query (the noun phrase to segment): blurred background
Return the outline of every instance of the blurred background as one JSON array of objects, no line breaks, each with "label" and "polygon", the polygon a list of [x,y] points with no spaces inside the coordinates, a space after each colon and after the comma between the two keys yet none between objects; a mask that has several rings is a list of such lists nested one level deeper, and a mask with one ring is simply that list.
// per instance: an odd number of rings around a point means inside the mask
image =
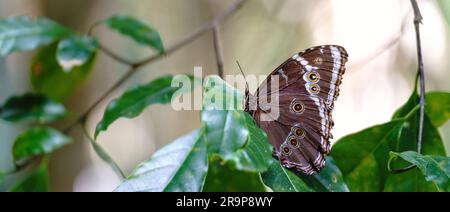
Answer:
[{"label": "blurred background", "polygon": [[[348,134],[389,120],[396,109],[406,102],[412,91],[417,65],[413,16],[410,0],[249,0],[242,9],[236,12],[222,27],[226,74],[240,74],[234,62],[239,60],[247,74],[268,74],[286,59],[295,53],[315,45],[337,44],[345,47],[350,55],[348,68],[334,112],[335,126],[334,131],[335,141]],[[0,18],[19,15],[46,16],[81,32],[86,32],[92,24],[115,14],[130,15],[142,20],[158,29],[166,46],[173,44],[228,7],[234,0],[30,0],[0,0]],[[168,106],[153,106],[138,118],[131,120],[120,119],[98,140],[128,174],[139,163],[149,158],[154,151],[177,138],[200,126],[199,112],[175,112]],[[74,143],[53,155],[50,167],[50,191],[112,191],[120,182],[114,172],[96,156],[88,141],[84,139],[79,128],[70,134],[76,139]],[[437,90],[450,91],[449,26],[446,20],[450,6],[449,1],[420,0],[419,4],[424,17],[422,32],[427,85],[427,90]],[[208,33],[186,47],[164,59],[147,66],[94,111],[89,119],[91,133],[101,117],[107,103],[132,85],[146,83],[164,74],[193,73],[194,66],[202,66],[205,74],[216,74],[216,69],[212,33]],[[84,111],[123,74],[127,71],[127,67],[100,53],[90,79],[66,102],[66,106],[77,115]],[[33,53],[23,53],[0,59],[0,102],[4,102],[10,95],[19,95],[31,90],[29,79],[29,69]],[[95,33],[101,43],[133,61],[137,61],[155,53],[100,27]],[[0,121],[0,169],[6,170],[12,167],[11,145],[14,139],[23,128]],[[450,123],[441,128],[448,152],[450,146]],[[55,127],[63,128],[69,123],[58,123]]]}]

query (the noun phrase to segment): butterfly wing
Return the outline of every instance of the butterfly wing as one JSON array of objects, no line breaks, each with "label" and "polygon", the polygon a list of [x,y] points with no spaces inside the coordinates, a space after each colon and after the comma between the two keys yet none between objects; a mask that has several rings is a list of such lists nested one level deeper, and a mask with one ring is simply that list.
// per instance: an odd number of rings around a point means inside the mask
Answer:
[{"label": "butterfly wing", "polygon": [[[339,94],[339,89],[345,69],[348,55],[343,47],[329,46],[314,47],[295,55],[276,69],[260,87],[251,101],[258,105],[255,110],[250,111],[256,122],[268,135],[269,141],[274,146],[274,156],[278,158],[285,167],[308,174],[316,173],[325,166],[325,155],[329,154],[331,149],[329,139],[332,138],[331,130],[333,126],[332,113],[334,102]],[[266,109],[271,107],[273,103],[262,103],[258,100],[262,98],[272,99],[270,98],[276,95],[279,101],[279,116],[270,121],[261,120],[262,115],[270,116],[270,112]],[[278,89],[271,89],[271,76],[276,76],[280,79]]]}]

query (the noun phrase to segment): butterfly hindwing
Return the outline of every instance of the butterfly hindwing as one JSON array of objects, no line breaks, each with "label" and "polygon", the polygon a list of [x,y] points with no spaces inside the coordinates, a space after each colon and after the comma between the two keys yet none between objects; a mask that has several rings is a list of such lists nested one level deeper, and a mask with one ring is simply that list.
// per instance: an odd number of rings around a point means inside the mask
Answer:
[{"label": "butterfly hindwing", "polygon": [[[252,102],[256,102],[265,95],[268,100],[271,96],[278,95],[280,116],[271,121],[262,121],[260,117],[269,113],[265,110],[275,103],[260,103],[255,111],[250,111],[256,122],[268,135],[269,141],[274,146],[274,156],[278,158],[285,167],[308,174],[312,174],[325,167],[325,156],[331,152],[329,138],[332,138],[331,130],[333,123],[331,115],[334,103],[339,93],[339,89],[345,69],[348,55],[344,48],[330,45],[311,48],[290,58],[273,72],[257,91]],[[279,85],[278,89],[271,88],[271,76],[277,76],[279,80]]]}]

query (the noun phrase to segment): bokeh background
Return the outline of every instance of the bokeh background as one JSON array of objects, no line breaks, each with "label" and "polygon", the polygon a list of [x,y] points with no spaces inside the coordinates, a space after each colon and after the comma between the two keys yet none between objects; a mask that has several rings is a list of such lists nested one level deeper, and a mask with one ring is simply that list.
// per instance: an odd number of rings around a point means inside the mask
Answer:
[{"label": "bokeh background", "polygon": [[[247,74],[268,74],[288,57],[301,50],[315,45],[336,44],[344,46],[350,55],[348,68],[334,113],[335,123],[335,141],[345,135],[389,120],[394,111],[406,101],[411,94],[417,66],[413,17],[410,0],[249,0],[246,5],[221,26],[224,49],[226,74],[240,74],[234,62],[239,59]],[[93,23],[115,14],[131,15],[159,29],[165,45],[173,44],[232,4],[232,0],[10,0],[0,0],[0,18],[18,15],[45,16],[85,33]],[[100,137],[100,142],[126,172],[130,172],[140,162],[150,157],[153,152],[166,144],[200,126],[199,112],[174,112],[170,106],[154,106],[144,112],[138,119],[118,121]],[[87,141],[83,138],[80,128],[70,133],[75,139],[74,143],[53,155],[50,168],[50,190],[55,191],[112,191],[120,182],[112,170],[97,157]],[[450,60],[449,25],[446,19],[450,6],[449,1],[419,0],[424,19],[422,30],[427,90],[437,90],[450,91]],[[89,119],[91,132],[101,117],[107,103],[132,85],[146,83],[163,74],[193,73],[194,66],[202,66],[205,75],[216,73],[212,33],[208,33],[186,47],[164,59],[147,66],[97,108]],[[90,78],[66,103],[67,107],[76,114],[84,111],[126,71],[127,67],[100,53],[94,70]],[[30,91],[29,72],[32,53],[24,53],[0,59],[0,103],[12,95],[18,95]],[[134,61],[144,58],[155,53],[100,27],[95,33],[102,43],[122,55]],[[14,139],[25,126],[13,125],[0,121],[0,170],[12,168],[11,146]],[[450,123],[441,129],[448,153],[450,149]],[[58,123],[55,127],[63,128],[69,123]]]}]

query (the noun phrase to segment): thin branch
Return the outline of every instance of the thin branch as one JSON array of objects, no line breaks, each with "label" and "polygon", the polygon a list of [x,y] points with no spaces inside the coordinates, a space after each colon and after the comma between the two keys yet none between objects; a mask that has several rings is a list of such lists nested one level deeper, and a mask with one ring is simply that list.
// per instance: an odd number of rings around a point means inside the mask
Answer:
[{"label": "thin branch", "polygon": [[82,114],[81,117],[67,127],[63,132],[68,133],[71,131],[79,124],[85,119],[86,119],[93,110],[112,93],[123,84],[131,77],[142,67],[160,59],[167,55],[177,51],[183,47],[199,38],[200,36],[209,31],[222,22],[236,11],[243,6],[243,4],[248,0],[237,0],[234,4],[229,7],[225,12],[218,16],[214,19],[208,22],[201,26],[191,34],[187,36],[183,39],[167,49],[165,54],[159,54],[150,58],[137,63],[131,64],[131,69],[128,71],[109,89],[96,101],[89,107],[87,111]]},{"label": "thin branch", "polygon": [[[418,5],[416,0],[410,0],[414,11],[414,23],[416,35],[416,39],[417,51],[419,71],[420,97],[420,104],[419,125],[417,143],[417,151],[420,155],[422,151],[423,133],[424,122],[425,112],[425,105],[426,101],[425,96],[425,73],[423,59],[421,40],[420,29],[420,24],[422,24],[423,17],[422,16]],[[416,165],[411,165],[407,167],[400,169],[391,169],[391,172],[396,173],[402,173],[410,170],[416,167]],[[417,79],[416,82],[417,84]]]},{"label": "thin branch", "polygon": [[206,23],[199,27],[199,28],[171,47],[167,49],[165,54],[160,54],[137,63],[134,65],[139,67],[148,64],[157,60],[165,56],[166,56],[166,54],[170,54],[177,51],[182,48],[188,44],[189,44],[201,37],[202,35],[211,30],[217,25],[220,24],[233,14],[244,5],[244,3],[248,1],[249,0],[238,0],[226,10],[223,13],[212,20]]},{"label": "thin branch", "polygon": [[126,176],[122,170],[119,166],[112,158],[90,135],[87,128],[85,120],[83,120],[81,124],[82,126],[83,132],[86,137],[90,142],[93,148],[99,157],[113,169],[117,175],[118,176],[123,179],[127,178],[126,177]]},{"label": "thin branch", "polygon": [[75,121],[66,128],[65,128],[63,132],[67,134],[71,132],[74,128],[88,118],[89,114],[102,102],[107,99],[107,97],[113,93],[116,90],[130,78],[135,72],[134,73],[134,68],[132,68],[123,76],[109,89],[98,99]]},{"label": "thin branch", "polygon": [[128,60],[116,54],[111,50],[105,46],[101,44],[99,44],[99,48],[102,52],[106,54],[115,60],[121,63],[126,65],[133,66],[134,64],[134,62]]},{"label": "thin branch", "polygon": [[[129,61],[117,55],[111,51],[106,48],[101,46],[100,49],[109,56],[119,62],[129,65],[131,68],[110,88],[102,95],[77,119],[66,128],[62,131],[66,134],[70,133],[74,129],[85,120],[86,120],[92,111],[103,101],[118,88],[121,86],[136,73],[141,67],[145,66],[165,57],[166,56],[175,52],[196,40],[206,33],[212,30],[216,26],[224,22],[227,18],[233,14],[245,4],[248,0],[238,0],[234,3],[221,14],[210,21],[204,24],[198,28],[193,32],[184,38],[167,49],[165,54],[159,54],[139,62],[135,63]],[[37,160],[33,158],[32,160],[26,162],[19,167],[17,167],[13,170],[11,170],[11,173],[15,173],[19,172]],[[98,22],[92,26],[89,30],[88,34],[92,34],[93,30],[100,22]],[[114,168],[116,172],[117,170]]]},{"label": "thin branch", "polygon": [[[120,56],[112,51],[111,50],[100,43],[99,44],[99,49],[104,53],[109,56],[113,59],[121,63],[131,66],[135,63],[133,62],[132,62]],[[87,35],[92,36],[96,27],[103,23],[103,21],[98,21],[100,22],[97,22],[89,28]]]},{"label": "thin branch", "polygon": [[413,5],[415,16],[414,22],[416,33],[416,40],[418,60],[419,71],[420,87],[420,111],[419,130],[418,135],[417,152],[420,154],[422,151],[423,131],[425,112],[425,105],[426,101],[425,96],[425,73],[423,59],[421,41],[420,29],[420,25],[422,22],[423,18],[416,0],[411,0],[411,1]]},{"label": "thin branch", "polygon": [[218,71],[218,75],[223,79],[224,79],[224,66],[223,53],[223,49],[220,31],[220,26],[218,25],[214,27],[213,32],[213,37],[215,53]]}]

